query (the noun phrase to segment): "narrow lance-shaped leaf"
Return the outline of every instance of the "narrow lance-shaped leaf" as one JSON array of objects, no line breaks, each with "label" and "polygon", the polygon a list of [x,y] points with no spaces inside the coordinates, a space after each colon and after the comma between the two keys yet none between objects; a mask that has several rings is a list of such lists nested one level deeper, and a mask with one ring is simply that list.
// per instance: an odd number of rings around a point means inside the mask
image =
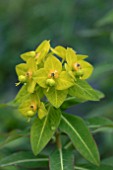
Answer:
[{"label": "narrow lance-shaped leaf", "polygon": [[113,167],[113,156],[106,158],[102,160],[102,164],[107,165],[109,165]]},{"label": "narrow lance-shaped leaf", "polygon": [[109,119],[104,117],[98,116],[99,117],[94,117],[90,118],[87,120],[88,124],[89,127],[92,128],[106,127],[110,127],[113,128],[113,121]]},{"label": "narrow lance-shaped leaf", "polygon": [[103,165],[97,166],[99,167],[89,164],[85,164],[77,166],[75,164],[75,169],[78,170],[112,170],[113,168],[113,166],[107,165]]},{"label": "narrow lance-shaped leaf", "polygon": [[79,117],[66,114],[63,114],[62,117],[60,125],[60,129],[68,135],[73,143],[73,144],[76,148],[84,157],[85,158],[92,163],[98,165],[99,163],[99,155],[97,147],[89,131],[89,130],[81,118],[79,118]]},{"label": "narrow lance-shaped leaf", "polygon": [[0,149],[4,149],[2,148],[7,147],[7,145],[11,142],[16,142],[14,141],[20,138],[24,137],[28,135],[28,132],[26,130],[24,131],[25,130],[21,131],[14,130],[12,131],[11,132],[7,134],[7,137],[4,141],[0,142]]},{"label": "narrow lance-shaped leaf", "polygon": [[50,163],[50,170],[74,170],[74,156],[72,150],[66,151],[67,150],[58,149],[60,150],[56,150],[50,155],[49,159]]},{"label": "narrow lance-shaped leaf", "polygon": [[107,118],[98,116],[98,117],[89,118],[86,122],[87,122],[89,128],[91,128],[92,132],[92,133],[96,133],[101,131],[105,131],[108,130],[108,131],[112,130],[113,132],[113,121]]},{"label": "narrow lance-shaped leaf", "polygon": [[50,107],[48,111],[48,113],[46,117],[42,119],[37,118],[34,122],[31,129],[31,137],[30,135],[32,149],[34,154],[37,155],[46,145],[50,140],[52,136],[57,128],[60,122],[61,114],[62,113],[58,110],[57,110],[52,107]]},{"label": "narrow lance-shaped leaf", "polygon": [[19,165],[22,167],[32,168],[39,167],[44,167],[48,166],[48,158],[44,156],[35,156],[30,152],[18,152],[13,154],[12,154],[8,156],[7,156],[0,160],[0,167],[12,166]]}]

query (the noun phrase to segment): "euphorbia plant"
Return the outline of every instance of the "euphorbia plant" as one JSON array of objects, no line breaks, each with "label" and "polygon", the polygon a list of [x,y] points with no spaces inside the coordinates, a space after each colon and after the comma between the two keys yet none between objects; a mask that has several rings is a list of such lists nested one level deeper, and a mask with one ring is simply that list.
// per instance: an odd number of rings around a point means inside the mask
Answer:
[{"label": "euphorbia plant", "polygon": [[[74,163],[74,150],[76,150],[87,160],[91,163],[98,166],[100,161],[98,149],[90,132],[86,124],[82,118],[78,116],[72,115],[64,110],[68,109],[72,105],[89,101],[99,101],[103,97],[102,93],[94,89],[88,84],[86,80],[91,76],[93,70],[93,66],[85,60],[88,56],[86,55],[77,54],[72,48],[65,48],[61,46],[54,47],[53,49],[50,45],[50,41],[45,40],[37,47],[35,51],[32,51],[22,54],[21,57],[25,62],[16,66],[16,72],[18,76],[18,81],[20,82],[15,85],[23,84],[14,101],[14,102],[18,107],[18,109],[23,116],[28,120],[32,120],[33,123],[31,127],[30,136],[31,145],[34,155],[38,155],[37,159],[40,163],[45,161],[49,163],[50,170],[70,170],[77,166]],[[41,156],[45,147],[47,148],[51,140],[53,144],[52,149],[47,152],[46,157]]]}]

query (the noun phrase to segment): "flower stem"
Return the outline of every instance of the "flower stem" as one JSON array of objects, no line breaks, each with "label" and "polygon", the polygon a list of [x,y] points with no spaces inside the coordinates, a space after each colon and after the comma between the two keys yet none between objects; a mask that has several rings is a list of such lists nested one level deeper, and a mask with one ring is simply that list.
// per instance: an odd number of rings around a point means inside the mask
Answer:
[{"label": "flower stem", "polygon": [[56,144],[59,150],[63,147],[62,146],[60,137],[60,133],[57,129],[56,134]]}]

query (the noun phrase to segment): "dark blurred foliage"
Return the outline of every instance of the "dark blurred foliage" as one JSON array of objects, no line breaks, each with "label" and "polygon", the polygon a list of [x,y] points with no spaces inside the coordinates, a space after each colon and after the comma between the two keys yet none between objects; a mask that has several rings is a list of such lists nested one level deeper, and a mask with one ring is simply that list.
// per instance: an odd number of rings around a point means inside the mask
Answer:
[{"label": "dark blurred foliage", "polygon": [[[71,108],[71,113],[86,116],[103,115],[112,119],[113,119],[113,60],[113,0],[105,1],[107,0],[93,0],[95,1],[87,0],[37,0],[0,0],[0,102],[3,103],[8,101],[14,98],[19,88],[15,87],[15,83],[18,81],[16,76],[15,69],[15,65],[21,62],[19,55],[24,52],[35,49],[38,44],[45,39],[50,39],[53,47],[60,44],[66,47],[69,46],[74,48],[78,53],[85,54],[89,55],[88,61],[89,61],[94,65],[95,69],[92,77],[88,80],[92,86],[104,92],[105,94],[105,98],[99,102],[91,102],[85,103],[79,106]],[[5,110],[3,108],[0,112],[0,119],[2,123],[0,125],[1,131],[10,131],[11,129],[15,129],[19,127],[23,128],[26,124],[22,120],[15,111],[12,113],[10,109]],[[97,135],[97,142],[99,143],[102,156],[107,156],[113,154],[113,149],[112,145],[113,137],[112,133],[101,134]]]}]

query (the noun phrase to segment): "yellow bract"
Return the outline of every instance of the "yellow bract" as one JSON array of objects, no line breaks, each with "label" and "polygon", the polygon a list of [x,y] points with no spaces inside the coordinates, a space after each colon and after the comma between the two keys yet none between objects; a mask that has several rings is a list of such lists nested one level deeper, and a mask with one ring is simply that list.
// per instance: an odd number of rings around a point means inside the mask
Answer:
[{"label": "yellow bract", "polygon": [[16,72],[18,76],[19,83],[17,83],[18,85],[22,83],[24,87],[23,89],[23,86],[16,98],[16,100],[19,106],[19,111],[26,117],[30,117],[35,116],[37,112],[40,119],[47,115],[47,109],[44,102],[41,102],[45,94],[46,99],[47,97],[47,102],[50,102],[54,107],[59,108],[61,105],[65,100],[71,88],[77,84],[75,83],[79,80],[83,80],[89,78],[93,70],[93,68],[91,64],[83,60],[88,57],[85,55],[78,54],[71,48],[65,48],[61,46],[57,46],[53,49],[50,45],[50,41],[48,40],[44,40],[36,49],[36,50],[28,52],[25,53],[20,56],[24,61],[24,63],[18,64],[16,67]]}]

